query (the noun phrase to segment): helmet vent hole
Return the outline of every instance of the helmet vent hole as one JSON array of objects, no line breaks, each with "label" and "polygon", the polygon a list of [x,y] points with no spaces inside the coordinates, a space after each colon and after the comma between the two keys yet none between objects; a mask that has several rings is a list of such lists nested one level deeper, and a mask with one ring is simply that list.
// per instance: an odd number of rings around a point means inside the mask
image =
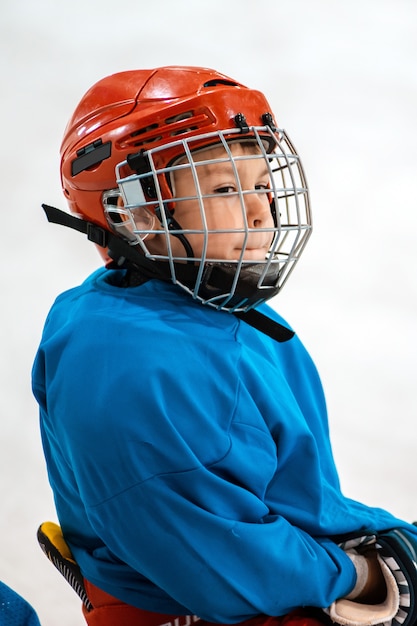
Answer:
[{"label": "helmet vent hole", "polygon": [[191,131],[198,130],[198,126],[192,126],[176,131],[172,132],[171,135],[173,137],[186,133],[190,132]]},{"label": "helmet vent hole", "polygon": [[143,141],[136,141],[135,143],[131,144],[136,147],[142,146],[146,144],[147,145],[153,143],[158,142],[162,140],[162,136],[158,135],[160,136],[156,136],[144,139]]},{"label": "helmet vent hole", "polygon": [[205,82],[203,86],[204,87],[213,87],[221,85],[224,86],[239,86],[236,82],[223,79],[215,79]]},{"label": "helmet vent hole", "polygon": [[174,116],[166,119],[165,122],[166,124],[170,124],[178,122],[192,118],[194,116],[194,112],[193,111],[189,111]]},{"label": "helmet vent hole", "polygon": [[[135,137],[149,133],[151,133],[159,127],[158,123],[152,124],[137,130],[131,133],[130,137]],[[163,138],[159,135],[148,138],[144,139],[144,141],[135,143],[134,145],[137,146],[143,145],[145,143],[152,143],[156,141],[159,141]]]},{"label": "helmet vent hole", "polygon": [[[188,111],[183,113],[182,113],[166,119],[165,122],[168,125],[174,124],[178,124],[184,121],[189,120],[195,117],[194,111]],[[173,130],[169,135],[173,137],[190,132],[191,131],[198,130],[198,126],[192,126],[180,124],[180,128]]]},{"label": "helmet vent hole", "polygon": [[156,123],[155,123],[148,126],[135,131],[131,133],[131,136],[137,136],[154,130],[158,128],[158,124]]},{"label": "helmet vent hole", "polygon": [[[136,148],[147,144],[158,142],[162,139],[161,135],[152,135],[153,132],[159,128],[158,123],[152,124],[137,130],[131,133],[130,137],[137,137],[144,136],[143,141],[137,141],[133,144]],[[144,137],[151,132],[151,137]]]}]

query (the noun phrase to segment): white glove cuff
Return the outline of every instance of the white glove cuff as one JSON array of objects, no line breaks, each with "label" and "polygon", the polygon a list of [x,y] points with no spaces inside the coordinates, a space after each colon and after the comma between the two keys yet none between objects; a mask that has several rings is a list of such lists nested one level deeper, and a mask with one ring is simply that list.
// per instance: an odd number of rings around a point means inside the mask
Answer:
[{"label": "white glove cuff", "polygon": [[[363,571],[358,573],[358,581],[354,589],[347,598],[343,598],[336,601],[331,605],[327,611],[332,621],[336,622],[344,626],[375,626],[379,624],[390,624],[391,620],[398,614],[400,600],[398,586],[396,581],[391,571],[382,559],[378,556],[377,558],[384,577],[387,589],[387,593],[385,601],[379,604],[374,605],[357,602],[351,599],[353,592],[356,596],[361,592],[356,590],[363,583],[359,581],[360,578],[362,582]],[[356,568],[355,559],[351,559],[354,563]],[[352,558],[351,554],[348,555]]]},{"label": "white glove cuff", "polygon": [[367,559],[364,556],[360,555],[353,551],[347,551],[346,554],[351,560],[355,567],[357,578],[355,586],[353,590],[345,598],[349,600],[353,600],[360,595],[364,588],[367,582],[369,573],[369,568]]}]

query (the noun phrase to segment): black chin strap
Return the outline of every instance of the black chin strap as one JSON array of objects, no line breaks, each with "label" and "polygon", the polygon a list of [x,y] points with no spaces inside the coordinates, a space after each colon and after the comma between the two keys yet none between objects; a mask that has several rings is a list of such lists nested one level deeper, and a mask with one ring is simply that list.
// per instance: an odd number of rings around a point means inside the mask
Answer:
[{"label": "black chin strap", "polygon": [[98,246],[108,249],[109,256],[114,260],[115,266],[122,268],[128,264],[132,264],[140,268],[147,278],[158,278],[162,280],[169,280],[169,275],[164,273],[161,266],[146,258],[135,246],[131,246],[128,242],[122,239],[111,232],[98,225],[74,216],[50,205],[42,204],[42,206],[49,222],[65,226],[87,235],[88,239]]},{"label": "black chin strap", "polygon": [[282,325],[261,313],[255,309],[252,309],[246,312],[235,312],[234,315],[278,342],[282,343],[291,339],[296,334],[292,330]]},{"label": "black chin strap", "polygon": [[[168,271],[164,272],[160,264],[146,258],[139,250],[111,232],[93,223],[74,216],[49,205],[41,204],[49,222],[65,226],[87,235],[88,239],[97,245],[109,249],[109,255],[115,262],[116,266],[121,267],[133,265],[137,268],[148,278],[155,278],[166,281],[171,280]],[[233,312],[235,316],[280,343],[290,340],[295,335],[293,331],[264,315],[255,309],[244,312]]]}]

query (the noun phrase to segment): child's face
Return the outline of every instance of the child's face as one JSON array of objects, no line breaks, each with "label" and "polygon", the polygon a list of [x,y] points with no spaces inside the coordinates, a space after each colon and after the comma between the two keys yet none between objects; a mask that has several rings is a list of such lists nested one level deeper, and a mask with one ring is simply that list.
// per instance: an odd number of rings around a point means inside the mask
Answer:
[{"label": "child's face", "polygon": [[[242,192],[256,192],[244,194],[244,209],[242,205],[234,170],[230,160],[219,163],[202,163],[203,161],[228,157],[222,146],[204,149],[194,155],[201,196],[216,194],[211,197],[204,197],[204,213],[208,232],[206,236],[207,246],[205,259],[235,260],[242,259],[252,261],[264,260],[272,241],[273,235],[271,231],[261,231],[274,226],[268,196],[265,190],[270,187],[268,169],[264,159],[248,144],[235,143],[230,146],[234,157],[246,156],[245,160],[235,160],[236,167]],[[182,200],[175,200],[174,217],[183,230],[202,231],[204,227],[201,209],[199,202],[196,197]],[[172,185],[175,198],[185,198],[197,195],[196,188],[191,167],[185,167],[174,172],[172,176]],[[186,237],[191,245],[196,257],[201,258],[205,243],[205,235],[201,232],[187,232]],[[166,238],[155,233],[146,241],[150,254],[166,254]],[[172,253],[174,257],[185,257],[184,249],[178,238],[171,236]],[[245,243],[245,214],[249,231]]]}]

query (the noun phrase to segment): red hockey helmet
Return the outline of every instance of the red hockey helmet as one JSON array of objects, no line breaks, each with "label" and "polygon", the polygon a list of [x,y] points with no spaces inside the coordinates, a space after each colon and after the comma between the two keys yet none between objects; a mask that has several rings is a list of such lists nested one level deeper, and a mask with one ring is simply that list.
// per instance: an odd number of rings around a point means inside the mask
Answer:
[{"label": "red hockey helmet", "polygon": [[[128,71],[112,75],[99,81],[84,95],[67,125],[61,147],[61,177],[63,190],[72,211],[109,229],[103,210],[102,195],[104,191],[117,187],[115,170],[117,165],[133,153],[174,142],[178,137],[185,138],[230,128],[242,122],[250,126],[259,126],[263,124],[262,115],[271,111],[264,96],[211,69],[192,67],[173,67]],[[181,145],[161,154],[159,167],[163,167],[181,153]],[[241,113],[244,104],[244,122],[235,121],[235,117]]]},{"label": "red hockey helmet", "polygon": [[[199,300],[220,308],[236,307],[243,310],[271,297],[280,289],[301,254],[311,230],[308,191],[300,160],[285,132],[276,128],[269,104],[262,93],[251,89],[224,75],[208,68],[171,66],[148,70],[127,71],[107,77],[95,84],[83,97],[67,126],[61,148],[61,177],[63,190],[72,212],[133,244],[147,260],[170,268],[170,278]],[[240,185],[237,161],[249,156],[235,158],[229,146],[235,142],[253,145],[256,154],[249,159],[261,158],[269,180],[263,191],[269,201],[274,220],[266,235],[272,243],[266,258],[255,263],[249,262],[243,245],[240,257],[227,264],[221,256],[213,258],[205,252],[211,231],[207,227],[205,211],[206,198],[202,195],[199,182],[202,149],[221,145],[225,155],[214,162],[228,161],[236,179],[235,193],[239,198],[242,214],[242,241],[247,242],[250,230],[245,213],[248,194],[259,194],[259,189],[245,190]],[[177,202],[184,202],[184,198],[176,198],[172,183],[176,170],[187,167],[192,173],[194,188],[192,194],[201,215],[201,228],[197,231],[204,239],[203,253],[196,256],[187,241],[188,232],[171,216]],[[166,254],[152,254],[144,241],[153,228],[149,221],[151,213],[159,219],[159,228],[166,236]],[[174,254],[169,240],[172,235],[180,239],[184,248],[182,254]],[[102,255],[108,261],[107,249],[98,247]],[[210,281],[215,275],[219,277],[212,290]],[[238,283],[245,287],[239,292]]]}]

